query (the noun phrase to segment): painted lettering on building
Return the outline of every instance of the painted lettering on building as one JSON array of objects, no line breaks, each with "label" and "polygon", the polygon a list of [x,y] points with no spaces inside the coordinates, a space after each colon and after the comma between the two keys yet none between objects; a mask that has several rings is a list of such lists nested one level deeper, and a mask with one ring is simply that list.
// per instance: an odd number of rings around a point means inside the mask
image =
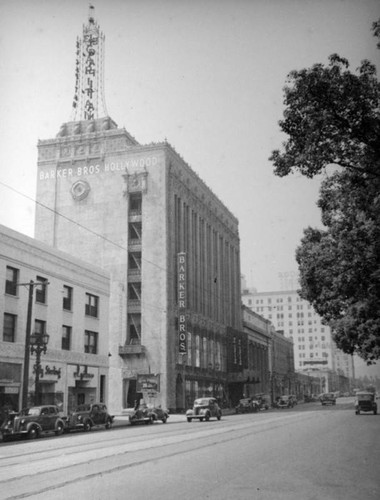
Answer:
[{"label": "painted lettering on building", "polygon": [[177,260],[177,281],[178,303],[178,327],[179,329],[178,334],[179,354],[187,354],[187,328],[186,319],[187,297],[187,292],[186,287],[187,287],[186,264],[186,253],[182,252],[178,253]]},{"label": "painted lettering on building", "polygon": [[40,181],[52,179],[60,179],[91,176],[103,173],[118,172],[128,172],[129,169],[138,168],[142,168],[154,166],[158,163],[157,157],[152,156],[150,157],[138,158],[119,161],[104,162],[104,164],[95,164],[75,166],[70,166],[66,167],[60,166],[56,169],[41,169],[39,173],[39,179]]}]

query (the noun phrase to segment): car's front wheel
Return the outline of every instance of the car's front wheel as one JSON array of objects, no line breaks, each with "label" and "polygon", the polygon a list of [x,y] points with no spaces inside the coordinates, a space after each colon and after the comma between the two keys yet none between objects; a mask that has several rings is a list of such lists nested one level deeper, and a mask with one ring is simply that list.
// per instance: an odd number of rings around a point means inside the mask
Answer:
[{"label": "car's front wheel", "polygon": [[208,412],[205,416],[205,421],[207,421],[207,423],[210,419],[210,415]]},{"label": "car's front wheel", "polygon": [[111,428],[112,424],[112,421],[109,419],[108,419],[105,425],[105,427],[107,430]]},{"label": "car's front wheel", "polygon": [[28,439],[35,439],[40,436],[39,435],[38,429],[35,427],[31,427],[31,429],[29,430],[27,435]]},{"label": "car's front wheel", "polygon": [[55,435],[58,436],[63,434],[64,428],[63,424],[58,422],[57,427],[55,431]]},{"label": "car's front wheel", "polygon": [[84,422],[84,424],[83,428],[85,432],[87,432],[91,430],[91,425],[89,421],[88,420]]},{"label": "car's front wheel", "polygon": [[162,423],[166,423],[167,419],[167,418],[165,415],[162,419]]},{"label": "car's front wheel", "polygon": [[192,419],[189,417],[187,417],[187,422],[190,423],[192,422]]}]

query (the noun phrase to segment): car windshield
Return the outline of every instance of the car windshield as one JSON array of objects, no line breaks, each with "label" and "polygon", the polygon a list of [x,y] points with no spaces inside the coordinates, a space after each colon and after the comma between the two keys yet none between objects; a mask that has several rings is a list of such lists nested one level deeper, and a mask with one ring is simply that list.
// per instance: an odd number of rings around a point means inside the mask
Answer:
[{"label": "car windshield", "polygon": [[371,394],[358,394],[357,396],[359,400],[367,400],[369,401],[373,399],[373,395]]},{"label": "car windshield", "polygon": [[36,416],[40,415],[40,413],[41,409],[37,407],[33,407],[25,409],[22,412],[23,415],[28,416]]},{"label": "car windshield", "polygon": [[80,412],[81,411],[90,411],[91,408],[90,405],[86,404],[82,404],[84,405],[79,405],[76,409],[76,411]]},{"label": "car windshield", "polygon": [[210,401],[209,399],[199,399],[195,400],[194,404],[197,405],[207,405],[211,402]]}]

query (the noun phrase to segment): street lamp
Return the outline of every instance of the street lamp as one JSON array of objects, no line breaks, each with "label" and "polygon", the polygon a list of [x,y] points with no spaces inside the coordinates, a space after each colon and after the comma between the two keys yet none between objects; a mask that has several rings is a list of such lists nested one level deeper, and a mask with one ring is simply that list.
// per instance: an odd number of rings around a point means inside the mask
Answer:
[{"label": "street lamp", "polygon": [[46,333],[41,333],[35,332],[30,335],[30,350],[31,354],[36,353],[36,362],[34,366],[35,380],[35,404],[36,406],[40,404],[40,392],[39,387],[40,375],[43,376],[43,371],[41,367],[41,353],[46,354],[48,341],[49,341],[49,335]]}]

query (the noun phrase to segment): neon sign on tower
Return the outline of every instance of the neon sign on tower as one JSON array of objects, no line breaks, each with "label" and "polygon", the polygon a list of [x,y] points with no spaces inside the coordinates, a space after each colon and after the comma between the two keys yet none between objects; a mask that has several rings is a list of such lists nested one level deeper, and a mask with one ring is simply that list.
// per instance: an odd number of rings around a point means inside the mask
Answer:
[{"label": "neon sign on tower", "polygon": [[72,108],[73,106],[72,120],[93,120],[98,118],[107,116],[103,89],[104,71],[104,42],[105,38],[94,18],[94,7],[90,4],[89,13],[88,24],[83,26],[83,33],[82,38],[77,37],[76,47],[75,91]]}]

